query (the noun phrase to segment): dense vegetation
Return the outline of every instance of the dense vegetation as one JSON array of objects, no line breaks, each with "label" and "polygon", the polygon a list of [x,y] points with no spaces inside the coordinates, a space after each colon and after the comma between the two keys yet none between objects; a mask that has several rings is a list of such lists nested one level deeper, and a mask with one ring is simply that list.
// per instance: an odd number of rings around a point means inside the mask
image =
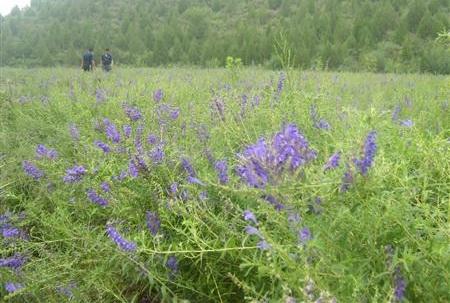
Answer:
[{"label": "dense vegetation", "polygon": [[259,64],[269,67],[280,67],[279,50],[284,48],[291,49],[291,65],[304,68],[401,72],[421,71],[450,74],[450,49],[435,42],[438,33],[450,28],[449,0],[322,0],[139,0],[133,1],[111,0],[31,0],[31,7],[23,10],[15,9],[6,17],[2,17],[2,65],[45,66],[78,64],[82,51],[89,46],[94,46],[98,53],[105,47],[112,47],[117,62],[137,66],[155,66],[173,64],[190,64],[208,66],[223,66],[227,56],[240,57],[246,65]]},{"label": "dense vegetation", "polygon": [[3,72],[0,92],[0,300],[12,302],[155,302],[449,302],[448,204],[450,197],[450,121],[448,97],[449,76],[295,72],[281,73],[256,69],[115,69],[109,74],[60,68],[22,70],[6,68]]}]

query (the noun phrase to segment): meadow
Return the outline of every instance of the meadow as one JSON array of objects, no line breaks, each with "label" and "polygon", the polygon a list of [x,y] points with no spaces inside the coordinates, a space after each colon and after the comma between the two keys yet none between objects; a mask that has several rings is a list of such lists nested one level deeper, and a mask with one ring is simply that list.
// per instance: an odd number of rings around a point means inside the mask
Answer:
[{"label": "meadow", "polygon": [[174,68],[164,69],[115,69],[110,73],[83,73],[76,69],[2,69],[0,92],[0,277],[0,296],[4,302],[333,302],[449,302],[450,255],[448,222],[450,205],[450,77],[432,75],[360,74],[289,70],[284,72],[252,68],[200,69]]}]

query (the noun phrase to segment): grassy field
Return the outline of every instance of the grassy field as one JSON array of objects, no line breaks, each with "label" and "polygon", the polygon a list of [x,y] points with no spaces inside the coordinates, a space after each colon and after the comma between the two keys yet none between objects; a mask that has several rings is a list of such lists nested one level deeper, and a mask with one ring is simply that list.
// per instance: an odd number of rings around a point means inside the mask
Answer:
[{"label": "grassy field", "polygon": [[232,70],[172,69],[117,69],[110,73],[82,73],[77,69],[3,69],[0,90],[0,228],[2,232],[0,254],[0,296],[7,302],[405,302],[449,302],[450,256],[449,237],[450,177],[450,78],[446,76],[418,75],[328,73],[291,71],[284,73],[253,69]]}]

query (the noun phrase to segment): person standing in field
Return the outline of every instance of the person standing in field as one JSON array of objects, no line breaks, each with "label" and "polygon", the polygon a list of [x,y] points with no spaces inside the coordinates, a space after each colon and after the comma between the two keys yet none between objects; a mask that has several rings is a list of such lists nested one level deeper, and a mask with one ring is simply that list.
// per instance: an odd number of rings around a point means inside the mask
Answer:
[{"label": "person standing in field", "polygon": [[107,72],[111,71],[113,63],[113,58],[109,48],[106,48],[104,53],[101,58],[102,62],[102,67],[105,72]]},{"label": "person standing in field", "polygon": [[92,71],[95,67],[95,62],[94,57],[93,48],[89,48],[83,55],[82,60],[82,69],[85,71]]}]

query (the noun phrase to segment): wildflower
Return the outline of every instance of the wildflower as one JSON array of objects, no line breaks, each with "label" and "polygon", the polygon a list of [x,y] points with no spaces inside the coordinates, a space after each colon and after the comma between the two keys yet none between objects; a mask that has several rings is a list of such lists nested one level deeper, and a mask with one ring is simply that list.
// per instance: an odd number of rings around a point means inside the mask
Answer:
[{"label": "wildflower", "polygon": [[74,123],[71,123],[69,126],[69,132],[71,136],[74,141],[79,141],[80,137],[80,135],[79,131],[77,127]]},{"label": "wildflower", "polygon": [[183,168],[189,176],[194,177],[196,177],[196,173],[194,169],[191,164],[187,158],[182,158],[181,160],[181,164]]},{"label": "wildflower", "polygon": [[414,122],[410,119],[405,120],[401,121],[400,120],[400,125],[405,127],[410,128],[414,126]]},{"label": "wildflower", "polygon": [[178,108],[173,109],[170,113],[170,117],[174,120],[176,120],[178,118],[180,111],[180,109]]},{"label": "wildflower", "polygon": [[158,232],[160,228],[161,224],[160,220],[157,215],[158,214],[148,211],[146,213],[146,223],[149,230],[152,235],[155,236]]},{"label": "wildflower", "polygon": [[178,191],[178,184],[179,183],[175,182],[171,184],[170,187],[170,192],[172,195],[176,195],[176,194]]},{"label": "wildflower", "polygon": [[218,174],[219,178],[219,182],[222,184],[224,184],[228,183],[229,180],[227,170],[227,164],[226,160],[220,160],[215,163],[215,166],[214,166]]},{"label": "wildflower", "polygon": [[263,238],[259,230],[255,227],[248,225],[245,228],[245,232],[249,235],[257,235],[258,237]]},{"label": "wildflower", "polygon": [[109,183],[105,181],[106,182],[102,182],[100,186],[102,190],[106,193],[110,192],[111,188],[110,190],[110,185]]},{"label": "wildflower", "polygon": [[342,183],[340,189],[341,192],[345,192],[349,190],[350,187],[353,182],[353,173],[350,167],[347,164],[347,169],[344,174],[342,178]]},{"label": "wildflower", "polygon": [[116,127],[112,122],[105,118],[103,121],[105,128],[106,136],[114,143],[119,143],[120,141],[120,134]]},{"label": "wildflower", "polygon": [[253,222],[256,226],[257,225],[257,221],[256,217],[253,212],[252,212],[249,210],[245,210],[243,214],[244,220],[247,221]]},{"label": "wildflower", "polygon": [[150,154],[150,156],[152,160],[155,164],[158,164],[162,162],[164,158],[165,154],[163,149],[162,146],[157,146]]},{"label": "wildflower", "polygon": [[158,89],[154,92],[153,97],[154,101],[156,102],[160,102],[162,99],[164,95],[162,89]]},{"label": "wildflower", "polygon": [[203,182],[196,178],[191,176],[188,176],[187,179],[188,183],[202,185],[200,186],[205,186],[205,184]]},{"label": "wildflower", "polygon": [[277,86],[277,99],[279,98],[282,92],[284,85],[285,79],[286,81],[286,76],[284,72],[281,72],[279,78]]},{"label": "wildflower", "polygon": [[89,199],[90,200],[94,203],[100,206],[104,207],[108,205],[108,201],[102,197],[97,194],[93,189],[89,189],[87,192],[87,195]]},{"label": "wildflower", "polygon": [[36,180],[38,180],[44,176],[44,172],[35,166],[32,162],[28,161],[23,161],[22,164],[23,169],[26,174],[32,177]]},{"label": "wildflower", "polygon": [[360,172],[363,176],[366,176],[368,172],[368,169],[372,166],[375,155],[377,149],[376,140],[376,133],[375,131],[371,131],[368,135],[365,142],[364,147],[364,153],[362,159],[356,159],[355,162],[356,166],[359,168]]},{"label": "wildflower", "polygon": [[5,238],[19,238],[21,234],[21,230],[17,228],[13,227],[7,225],[7,226],[0,227],[0,228],[2,231],[2,236]]},{"label": "wildflower", "polygon": [[324,171],[330,170],[338,167],[339,166],[340,158],[340,152],[336,152],[330,157],[324,167]]},{"label": "wildflower", "polygon": [[271,248],[270,244],[267,243],[266,240],[262,240],[258,242],[256,246],[261,250],[270,250]]},{"label": "wildflower", "polygon": [[176,273],[178,270],[178,262],[175,256],[172,255],[171,257],[170,255],[166,263],[166,267],[172,271],[172,273]]},{"label": "wildflower", "polygon": [[319,115],[316,104],[312,104],[310,108],[310,116],[313,122],[313,126],[316,128],[320,129],[329,130],[331,127],[329,123],[324,119],[319,117]]},{"label": "wildflower", "polygon": [[95,140],[97,141],[94,141],[94,144],[99,148],[105,153],[109,153],[111,150],[111,148],[105,143],[99,140]]},{"label": "wildflower", "polygon": [[138,177],[138,173],[139,171],[137,166],[136,165],[134,160],[130,160],[129,163],[128,168],[128,172],[130,176],[134,178]]},{"label": "wildflower", "polygon": [[123,125],[123,131],[126,138],[129,138],[131,136],[132,128],[130,125]]},{"label": "wildflower", "polygon": [[98,88],[97,90],[96,88],[95,98],[96,96],[96,102],[99,103],[103,102],[105,101],[107,97],[106,96],[106,91],[105,91],[102,89]]},{"label": "wildflower", "polygon": [[150,134],[147,138],[147,142],[152,145],[155,145],[158,141],[158,139],[156,135],[152,134]]},{"label": "wildflower", "polygon": [[8,282],[6,283],[5,284],[5,290],[9,293],[13,293],[25,287],[23,285],[19,283]]},{"label": "wildflower", "polygon": [[86,169],[82,166],[75,166],[66,170],[66,174],[63,178],[63,181],[66,183],[75,183],[81,181],[82,177],[87,173]]},{"label": "wildflower", "polygon": [[304,227],[306,228],[300,229],[298,234],[300,243],[304,245],[305,244],[312,239],[312,235],[310,229],[308,227]]},{"label": "wildflower", "polygon": [[1,258],[0,261],[0,267],[6,267],[18,270],[19,269],[25,264],[26,260],[24,256],[17,254],[14,255],[14,256],[7,258]]},{"label": "wildflower", "polygon": [[281,211],[285,206],[278,201],[274,196],[270,195],[263,195],[262,198],[268,202],[270,202],[268,203],[274,206],[274,207],[277,211]]},{"label": "wildflower", "polygon": [[222,121],[225,121],[225,106],[223,100],[216,98],[212,103],[211,105],[213,113],[217,113],[218,115]]},{"label": "wildflower", "polygon": [[[208,160],[208,161],[210,164],[215,166],[215,160],[213,155],[210,149],[207,148],[203,150],[204,154]],[[226,162],[225,163],[226,165]],[[217,171],[217,168],[216,169]]]},{"label": "wildflower", "polygon": [[62,295],[63,295],[70,299],[69,300],[73,298],[74,297],[73,290],[77,286],[75,282],[72,282],[68,284],[70,285],[65,286],[61,285],[56,287],[56,291]]},{"label": "wildflower", "polygon": [[142,114],[141,113],[137,107],[133,107],[126,104],[124,104],[123,108],[126,114],[131,121],[136,121],[142,118]]},{"label": "wildflower", "polygon": [[401,272],[400,267],[397,266],[394,275],[394,301],[396,302],[402,302],[405,296],[406,286],[407,286],[406,281]]},{"label": "wildflower", "polygon": [[48,149],[44,146],[46,145],[39,144],[36,149],[36,157],[40,159],[41,158],[45,157],[52,160],[56,158],[58,154],[56,150],[52,149]]},{"label": "wildflower", "polygon": [[108,237],[119,246],[119,248],[123,250],[123,251],[130,252],[136,251],[137,246],[136,243],[126,240],[121,236],[115,227],[110,224],[106,224],[107,233]]}]

